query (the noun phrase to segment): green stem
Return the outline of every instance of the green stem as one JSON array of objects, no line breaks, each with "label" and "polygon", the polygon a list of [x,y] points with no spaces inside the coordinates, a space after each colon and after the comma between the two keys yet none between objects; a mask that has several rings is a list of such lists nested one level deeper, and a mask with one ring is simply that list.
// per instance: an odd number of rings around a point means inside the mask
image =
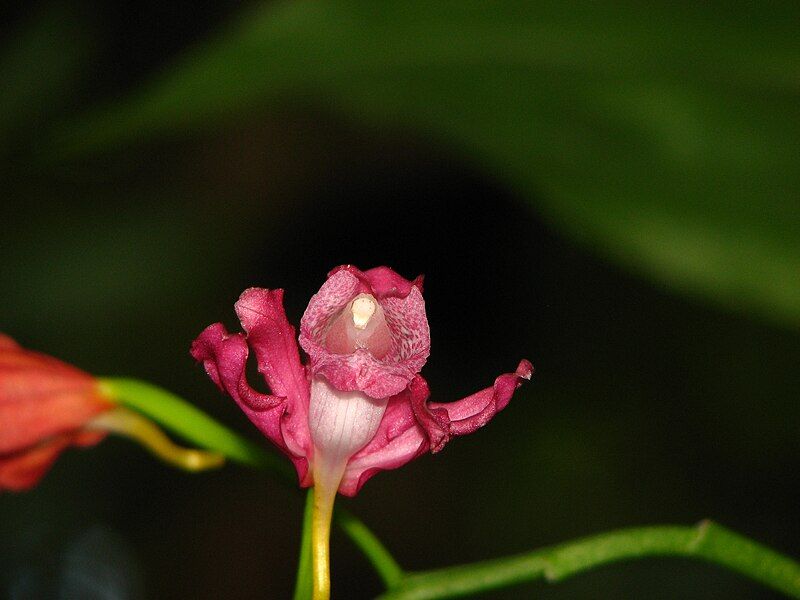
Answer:
[{"label": "green stem", "polygon": [[399,583],[403,576],[403,571],[397,562],[377,537],[359,520],[351,513],[340,507],[337,507],[334,514],[334,522],[345,532],[371,563],[387,588],[391,589]]},{"label": "green stem", "polygon": [[628,529],[598,535],[520,555],[477,563],[409,574],[393,589],[380,598],[387,600],[417,600],[463,596],[539,579],[557,582],[587,570],[613,562],[655,556],[678,556],[704,560],[730,569],[794,598],[800,598],[800,564],[762,545],[709,521],[704,521],[695,527],[661,526]]},{"label": "green stem", "polygon": [[303,520],[300,555],[294,593],[293,600],[310,600],[312,596],[312,524],[314,500],[314,487],[308,489],[306,499]]}]

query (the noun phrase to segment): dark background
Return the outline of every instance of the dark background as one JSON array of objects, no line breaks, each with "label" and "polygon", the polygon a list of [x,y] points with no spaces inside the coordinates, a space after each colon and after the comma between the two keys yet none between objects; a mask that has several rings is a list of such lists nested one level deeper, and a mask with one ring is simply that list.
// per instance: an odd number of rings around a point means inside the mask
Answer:
[{"label": "dark background", "polygon": [[[433,351],[424,372],[436,401],[454,400],[485,386],[524,356],[534,363],[537,373],[490,426],[396,472],[379,474],[354,500],[340,499],[374,529],[405,568],[424,569],[510,554],[618,527],[664,523],[690,524],[708,517],[791,555],[800,555],[797,431],[800,342],[797,331],[727,310],[634,276],[566,237],[501,180],[466,156],[404,127],[365,125],[314,102],[296,101],[242,114],[209,132],[174,137],[62,163],[40,164],[31,159],[47,121],[101,99],[120,97],[187,46],[205,38],[239,8],[231,1],[204,7],[187,2],[86,3],[81,23],[90,23],[92,53],[81,82],[54,115],[8,130],[4,146],[0,294],[0,328],[28,347],[50,353],[96,374],[138,376],[169,388],[258,442],[259,435],[229,399],[221,396],[187,354],[190,342],[207,324],[219,320],[236,329],[233,303],[246,286],[284,287],[289,318],[295,324],[330,268],[346,262],[366,268],[386,263],[408,278],[423,272]],[[0,496],[0,596],[12,598],[281,598],[290,596],[298,550],[303,495],[286,490],[265,476],[234,466],[195,477],[168,469],[126,440],[110,439],[90,451],[67,451],[36,490]],[[603,568],[554,586],[539,583],[490,594],[499,598],[773,598],[774,594],[716,567],[680,560],[651,560]],[[340,532],[333,532],[334,598],[374,597],[382,587],[367,563]],[[39,9],[21,5],[9,8],[4,40]]]}]

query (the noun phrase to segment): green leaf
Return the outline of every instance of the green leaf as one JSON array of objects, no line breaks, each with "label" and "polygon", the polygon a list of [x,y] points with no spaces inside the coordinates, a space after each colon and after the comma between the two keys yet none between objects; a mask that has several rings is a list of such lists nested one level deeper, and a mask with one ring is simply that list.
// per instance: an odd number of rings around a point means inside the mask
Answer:
[{"label": "green leaf", "polygon": [[12,143],[11,137],[17,135],[29,138],[38,123],[60,109],[73,95],[78,84],[85,72],[83,64],[95,46],[94,34],[91,27],[74,7],[52,2],[40,7],[30,15],[5,39],[0,47],[0,80],[3,84],[0,88],[0,154],[8,152]]},{"label": "green leaf", "polygon": [[539,579],[556,582],[596,567],[618,561],[657,556],[679,556],[704,560],[735,571],[791,597],[800,598],[800,564],[762,545],[706,520],[695,527],[661,526],[619,530],[520,555],[466,565],[410,574],[381,598],[385,600],[418,600],[464,596]]},{"label": "green leaf", "polygon": [[66,127],[57,138],[62,152],[96,151],[164,134],[207,127],[232,114],[273,103],[307,99],[372,123],[409,126],[479,163],[529,199],[545,217],[575,239],[626,266],[672,288],[794,327],[800,326],[800,108],[798,4],[715,6],[695,3],[630,3],[614,7],[598,3],[498,2],[489,9],[481,2],[394,2],[375,4],[359,2],[292,2],[258,7],[204,46],[195,48],[130,98]]}]

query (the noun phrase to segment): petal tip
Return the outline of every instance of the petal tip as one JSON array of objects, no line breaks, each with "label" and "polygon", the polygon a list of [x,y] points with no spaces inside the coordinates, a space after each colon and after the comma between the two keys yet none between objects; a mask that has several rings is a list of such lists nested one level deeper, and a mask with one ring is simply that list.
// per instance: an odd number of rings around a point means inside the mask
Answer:
[{"label": "petal tip", "polygon": [[530,380],[535,370],[531,362],[526,359],[522,359],[519,364],[516,370],[516,375],[521,378],[528,380]]}]

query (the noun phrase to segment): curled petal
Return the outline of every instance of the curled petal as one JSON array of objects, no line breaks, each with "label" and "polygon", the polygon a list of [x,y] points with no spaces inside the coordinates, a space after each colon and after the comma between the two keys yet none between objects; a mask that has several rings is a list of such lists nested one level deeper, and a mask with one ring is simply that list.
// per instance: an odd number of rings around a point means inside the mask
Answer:
[{"label": "curled petal", "polygon": [[208,326],[193,343],[191,349],[192,356],[203,364],[209,376],[220,389],[232,397],[249,418],[267,438],[288,455],[295,465],[301,481],[305,481],[308,471],[308,462],[305,457],[308,446],[307,424],[298,423],[286,397],[276,396],[261,393],[253,389],[247,381],[245,372],[249,349],[243,334],[229,334],[221,323]]},{"label": "curled petal", "polygon": [[[434,453],[439,452],[450,439],[450,420],[447,411],[442,408],[431,408],[427,400],[429,394],[412,394],[410,406],[419,425],[423,430],[428,438],[431,450]],[[417,376],[412,383],[418,385],[420,380],[424,383],[421,376]]]},{"label": "curled petal", "polygon": [[264,376],[273,395],[285,397],[285,409],[282,421],[283,436],[290,452],[299,455],[305,454],[311,444],[307,426],[309,405],[310,383],[300,359],[295,330],[288,320],[284,311],[282,289],[272,290],[261,288],[251,288],[242,293],[234,308],[247,335],[247,342],[256,355],[259,372]]},{"label": "curled petal", "polygon": [[412,403],[415,415],[430,439],[432,452],[437,452],[443,448],[451,436],[469,434],[486,424],[498,412],[507,406],[516,389],[522,384],[523,380],[529,380],[534,370],[529,360],[522,360],[514,373],[503,374],[496,378],[494,385],[460,400],[449,403],[428,403],[416,401]]},{"label": "curled petal", "polygon": [[422,377],[417,376],[409,387],[389,400],[383,419],[371,441],[363,448],[350,458],[338,491],[346,496],[354,496],[369,479],[380,471],[398,468],[427,452],[430,446],[425,430],[419,425],[412,409],[412,401],[424,402],[429,394],[427,385]]},{"label": "curled petal", "polygon": [[[251,388],[246,379],[245,372],[249,349],[243,334],[229,334],[221,323],[216,323],[207,327],[192,344],[191,353],[196,360],[202,363],[208,375],[221,390],[229,394],[250,417],[250,413],[256,415],[282,405],[285,398],[261,393]],[[255,419],[255,424],[266,433],[271,430],[269,424],[263,429]]]},{"label": "curled petal", "polygon": [[287,397],[292,404],[299,403],[307,407],[309,396],[309,383],[300,360],[294,328],[288,321],[283,306],[283,289],[271,290],[260,288],[249,288],[243,292],[234,307],[247,334],[247,342],[256,355],[259,372],[265,377],[273,395]]}]

